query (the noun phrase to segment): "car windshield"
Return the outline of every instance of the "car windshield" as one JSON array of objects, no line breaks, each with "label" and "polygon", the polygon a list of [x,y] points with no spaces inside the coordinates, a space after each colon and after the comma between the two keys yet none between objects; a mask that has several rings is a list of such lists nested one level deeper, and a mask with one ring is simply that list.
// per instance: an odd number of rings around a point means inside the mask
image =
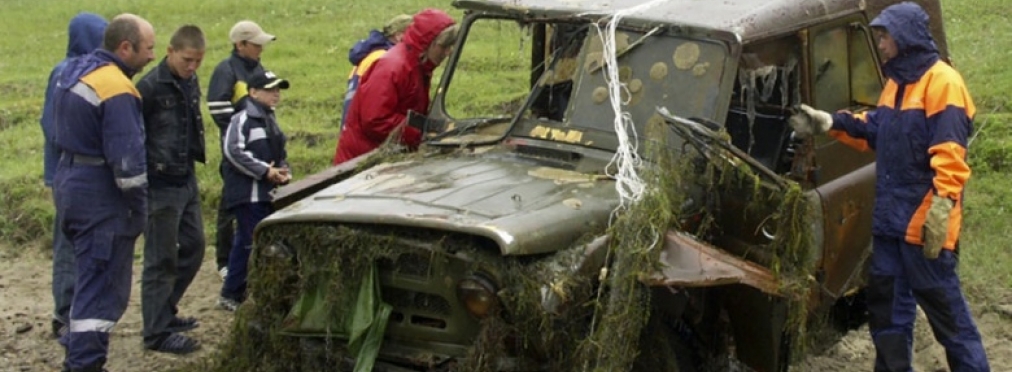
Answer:
[{"label": "car windshield", "polygon": [[[603,47],[607,31],[590,24],[559,23],[518,26],[516,20],[478,19],[467,27],[452,73],[440,101],[449,122],[441,138],[454,142],[464,137],[476,140],[501,137],[508,131],[510,136],[561,142],[611,151],[618,147],[614,126],[615,113],[610,102],[609,73],[604,61],[613,56],[617,62],[617,79],[621,86],[622,111],[627,113],[638,133],[645,133],[646,124],[661,106],[683,117],[717,121],[727,108],[720,106],[721,87],[727,73],[728,48],[721,42],[672,33],[661,28],[643,29],[618,29],[614,39],[614,55]],[[464,93],[458,86],[482,86],[477,95]]]}]

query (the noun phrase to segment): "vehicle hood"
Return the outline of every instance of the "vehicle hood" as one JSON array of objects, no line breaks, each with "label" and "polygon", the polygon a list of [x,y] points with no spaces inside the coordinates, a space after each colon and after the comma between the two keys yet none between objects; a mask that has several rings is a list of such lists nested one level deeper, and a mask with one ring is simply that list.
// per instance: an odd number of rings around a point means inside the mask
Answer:
[{"label": "vehicle hood", "polygon": [[371,168],[274,213],[262,225],[298,221],[324,221],[405,226],[470,233],[486,237],[497,242],[503,255],[520,255],[553,252],[570,246],[578,239],[603,233],[607,226],[608,219],[618,200],[614,181],[608,178],[554,168],[510,154],[498,154],[416,160],[384,164]]}]

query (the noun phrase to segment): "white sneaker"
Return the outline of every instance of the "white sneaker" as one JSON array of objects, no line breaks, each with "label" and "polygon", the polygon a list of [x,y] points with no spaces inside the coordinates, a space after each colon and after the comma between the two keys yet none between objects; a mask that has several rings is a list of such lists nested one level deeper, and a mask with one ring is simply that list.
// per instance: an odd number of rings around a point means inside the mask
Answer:
[{"label": "white sneaker", "polygon": [[222,280],[225,280],[228,274],[228,267],[222,267],[218,272]]}]

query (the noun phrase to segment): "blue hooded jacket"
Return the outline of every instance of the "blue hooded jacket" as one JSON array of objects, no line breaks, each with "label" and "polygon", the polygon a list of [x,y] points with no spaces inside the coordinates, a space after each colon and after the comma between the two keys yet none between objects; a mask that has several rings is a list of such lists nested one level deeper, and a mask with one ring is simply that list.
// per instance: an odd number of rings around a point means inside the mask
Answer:
[{"label": "blue hooded jacket", "polygon": [[368,37],[357,42],[349,51],[349,62],[353,65],[353,69],[349,77],[347,84],[346,92],[343,103],[342,115],[339,130],[343,128],[350,105],[351,101],[361,82],[362,77],[366,71],[358,67],[366,57],[378,50],[386,51],[396,45],[385,37],[382,32],[377,30],[371,30]]},{"label": "blue hooded jacket", "polygon": [[394,43],[388,40],[381,31],[375,30],[371,30],[368,37],[365,39],[359,40],[349,51],[349,61],[353,66],[357,66],[367,55],[376,50],[379,49],[387,50],[393,47]]},{"label": "blue hooded jacket", "polygon": [[873,27],[882,27],[886,29],[897,45],[898,55],[885,63],[883,68],[885,76],[895,80],[901,84],[906,84],[918,81],[939,59],[939,52],[928,27],[929,18],[927,14],[920,6],[910,2],[904,2],[887,8],[869,24]]},{"label": "blue hooded jacket", "polygon": [[46,186],[52,186],[56,167],[60,154],[55,142],[55,124],[53,120],[54,109],[52,96],[56,82],[56,78],[69,62],[71,60],[89,53],[101,46],[104,32],[108,22],[98,15],[90,13],[80,13],[70,21],[68,29],[69,37],[66,58],[55,66],[49,75],[47,88],[45,94],[42,115],[40,121],[45,140],[44,149],[44,181]]},{"label": "blue hooded jacket", "polygon": [[869,24],[874,27],[883,27],[896,43],[897,55],[883,63],[884,74],[888,78],[875,109],[854,114],[842,111],[833,114],[833,129],[852,138],[863,140],[866,146],[876,152],[876,194],[873,221],[873,235],[903,238],[908,244],[923,245],[923,227],[934,195],[946,197],[956,202],[950,217],[944,248],[954,249],[960,233],[963,188],[971,173],[965,156],[976,108],[960,74],[940,58],[938,49],[930,32],[928,14],[913,2],[902,2],[888,7]]}]

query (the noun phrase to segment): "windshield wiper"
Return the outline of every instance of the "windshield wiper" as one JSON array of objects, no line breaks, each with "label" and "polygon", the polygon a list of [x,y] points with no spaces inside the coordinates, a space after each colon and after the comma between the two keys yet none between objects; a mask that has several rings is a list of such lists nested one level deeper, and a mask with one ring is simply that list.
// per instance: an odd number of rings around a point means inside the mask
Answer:
[{"label": "windshield wiper", "polygon": [[727,153],[745,163],[760,175],[776,184],[783,189],[789,188],[787,182],[778,175],[721,137],[708,123],[680,117],[670,113],[665,107],[658,107],[657,111],[665,120],[673,130],[681,136],[701,153],[708,158],[707,154],[715,155],[732,162]]}]

